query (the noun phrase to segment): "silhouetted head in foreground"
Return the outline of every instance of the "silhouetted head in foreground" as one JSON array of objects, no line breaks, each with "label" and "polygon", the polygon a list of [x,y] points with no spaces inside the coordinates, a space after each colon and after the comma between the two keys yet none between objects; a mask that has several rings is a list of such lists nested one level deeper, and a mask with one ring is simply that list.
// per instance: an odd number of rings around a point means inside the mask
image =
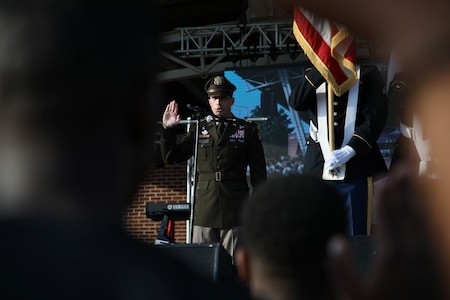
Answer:
[{"label": "silhouetted head in foreground", "polygon": [[241,276],[248,285],[253,295],[258,299],[330,299],[330,287],[325,265],[328,240],[334,235],[346,235],[347,221],[346,213],[343,201],[334,188],[317,178],[301,175],[297,176],[270,178],[266,184],[256,189],[246,204],[242,216],[242,244],[239,251],[238,259],[238,266]]},{"label": "silhouetted head in foreground", "polygon": [[120,215],[122,210],[132,198],[141,175],[148,168],[155,120],[152,107],[158,99],[155,80],[159,36],[150,1],[54,1],[50,0],[34,1],[0,1],[0,145],[0,217],[41,214],[63,216],[94,215],[98,218]]}]

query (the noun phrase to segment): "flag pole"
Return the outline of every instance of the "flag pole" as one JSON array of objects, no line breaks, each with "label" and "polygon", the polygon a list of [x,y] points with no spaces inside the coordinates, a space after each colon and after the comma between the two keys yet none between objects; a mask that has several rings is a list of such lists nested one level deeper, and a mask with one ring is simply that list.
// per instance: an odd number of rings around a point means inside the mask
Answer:
[{"label": "flag pole", "polygon": [[[335,140],[334,121],[333,123],[334,115],[334,93],[331,84],[327,81],[327,98],[328,114],[327,112],[328,120],[327,124],[328,126],[328,140],[330,151],[330,153],[335,150]],[[334,169],[328,171],[324,169],[322,175],[322,179],[327,180],[343,180],[345,177],[346,164],[343,164]]]}]

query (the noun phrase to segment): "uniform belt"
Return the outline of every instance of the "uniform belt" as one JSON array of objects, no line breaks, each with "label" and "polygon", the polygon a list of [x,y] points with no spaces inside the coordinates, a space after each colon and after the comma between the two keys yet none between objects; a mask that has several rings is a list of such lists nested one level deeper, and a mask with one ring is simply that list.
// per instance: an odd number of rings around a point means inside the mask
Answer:
[{"label": "uniform belt", "polygon": [[229,172],[223,172],[217,171],[219,172],[211,173],[203,173],[199,174],[199,178],[198,179],[199,181],[214,180],[218,182],[221,181],[236,181],[245,180],[246,178],[245,173]]}]

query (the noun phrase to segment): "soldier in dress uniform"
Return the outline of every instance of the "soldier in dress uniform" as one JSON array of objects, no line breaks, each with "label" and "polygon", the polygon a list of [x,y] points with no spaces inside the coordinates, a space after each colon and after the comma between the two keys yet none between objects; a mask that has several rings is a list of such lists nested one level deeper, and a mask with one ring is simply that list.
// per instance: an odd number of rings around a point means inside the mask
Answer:
[{"label": "soldier in dress uniform", "polygon": [[397,139],[391,161],[390,170],[394,167],[401,161],[405,160],[412,163],[418,175],[428,178],[435,178],[439,177],[437,169],[438,161],[432,157],[429,138],[420,116],[420,114],[416,107],[417,106],[411,98],[411,78],[408,78],[407,72],[403,71],[397,71],[389,85],[388,96],[389,101],[393,101],[396,106],[399,119],[400,134]]},{"label": "soldier in dress uniform", "polygon": [[[231,109],[234,102],[233,93],[237,88],[223,76],[214,76],[207,81],[205,89],[212,114],[198,123],[199,128],[192,126],[187,134],[177,143],[175,126],[179,125],[178,105],[174,99],[167,106],[162,117],[161,144],[161,151],[163,159],[166,164],[173,164],[186,161],[193,155],[197,146],[196,194],[194,203],[193,230],[192,243],[221,243],[231,256],[234,257],[234,250],[238,240],[239,232],[239,215],[244,200],[248,197],[250,189],[246,175],[247,166],[250,169],[250,186],[254,187],[267,179],[265,157],[259,134],[259,128],[255,123],[240,119],[232,114]],[[194,143],[198,129],[198,145]]]},{"label": "soldier in dress uniform", "polygon": [[[376,65],[363,65],[360,69],[358,91],[353,94],[351,89],[341,96],[334,96],[334,115],[332,120],[335,134],[334,138],[335,150],[325,157],[321,148],[318,129],[318,117],[327,118],[326,105],[324,113],[318,106],[316,91],[326,80],[315,67],[306,69],[305,75],[292,92],[289,99],[289,103],[295,110],[308,112],[310,121],[310,135],[308,139],[303,172],[307,174],[312,174],[321,178],[324,170],[332,170],[342,165],[346,165],[345,177],[339,181],[327,180],[330,184],[335,185],[345,197],[348,209],[348,235],[370,235],[372,215],[371,204],[373,194],[373,177],[386,172],[387,168],[379,148],[376,142],[385,125],[388,113],[386,96],[383,90],[384,84]],[[350,128],[350,132],[345,132],[347,126],[350,122],[354,122],[354,128]],[[348,141],[344,142],[344,136],[348,137]],[[326,121],[324,127],[328,127]]]}]

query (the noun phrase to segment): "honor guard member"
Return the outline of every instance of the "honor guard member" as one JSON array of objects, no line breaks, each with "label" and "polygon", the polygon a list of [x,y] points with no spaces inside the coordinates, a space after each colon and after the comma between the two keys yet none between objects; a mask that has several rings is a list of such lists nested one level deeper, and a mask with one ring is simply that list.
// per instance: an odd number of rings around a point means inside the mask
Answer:
[{"label": "honor guard member", "polygon": [[415,106],[411,99],[410,90],[410,80],[404,71],[400,71],[395,73],[393,78],[389,85],[388,95],[388,99],[395,104],[398,113],[400,133],[397,139],[391,161],[390,169],[394,167],[399,162],[405,160],[413,164],[417,171],[418,175],[428,178],[438,178],[437,164],[436,159],[432,159],[430,151],[430,142],[424,128],[418,113],[415,109]]},{"label": "honor guard member", "polygon": [[[388,169],[377,144],[377,140],[384,127],[387,117],[387,99],[385,94],[383,81],[377,68],[373,65],[363,65],[358,72],[359,84],[355,84],[352,88],[341,96],[334,95],[333,107],[334,111],[332,120],[328,120],[326,97],[322,101],[318,101],[319,97],[317,91],[321,85],[325,83],[325,79],[315,67],[306,69],[305,75],[291,93],[289,100],[290,106],[299,111],[304,111],[309,114],[310,128],[310,134],[308,139],[303,172],[320,177],[338,188],[345,198],[348,209],[348,235],[370,235],[371,230],[372,216],[373,176],[384,174]],[[334,140],[335,150],[330,152],[324,157],[321,142],[324,136],[319,130],[326,131],[329,122],[334,125]],[[345,173],[340,180],[328,180],[322,177],[324,173],[334,170],[345,164]],[[325,139],[329,138],[325,133]]]},{"label": "honor guard member", "polygon": [[196,192],[195,193],[192,243],[221,243],[234,260],[234,252],[239,236],[239,215],[243,202],[249,196],[250,187],[245,174],[249,166],[251,187],[255,187],[267,179],[265,157],[259,134],[259,128],[255,123],[240,119],[232,114],[231,109],[235,100],[232,93],[237,89],[232,83],[223,76],[214,76],[208,80],[205,86],[209,104],[213,116],[209,116],[198,123],[198,142],[195,146],[195,141],[197,126],[192,126],[187,134],[177,143],[175,127],[179,122],[178,105],[174,99],[167,106],[162,116],[161,147],[162,158],[166,164],[172,164],[184,162],[192,156],[197,146]]}]

